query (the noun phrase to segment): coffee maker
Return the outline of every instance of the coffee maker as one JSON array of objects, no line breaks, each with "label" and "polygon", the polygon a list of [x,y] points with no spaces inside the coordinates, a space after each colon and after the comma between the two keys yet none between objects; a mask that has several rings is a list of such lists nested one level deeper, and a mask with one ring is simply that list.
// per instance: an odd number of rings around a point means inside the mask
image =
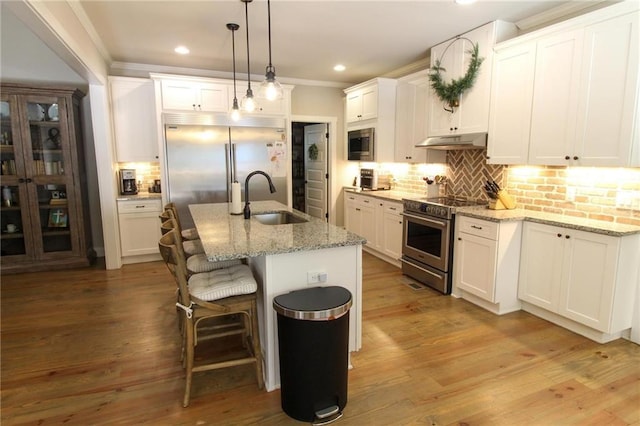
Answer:
[{"label": "coffee maker", "polygon": [[136,182],[136,169],[120,169],[119,172],[119,179],[120,195],[134,195],[138,193]]}]

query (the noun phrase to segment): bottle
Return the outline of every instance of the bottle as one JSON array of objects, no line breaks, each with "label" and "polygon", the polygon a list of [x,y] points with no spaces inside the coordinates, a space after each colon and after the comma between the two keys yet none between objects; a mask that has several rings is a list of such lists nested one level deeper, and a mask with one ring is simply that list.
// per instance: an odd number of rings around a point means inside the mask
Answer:
[{"label": "bottle", "polygon": [[11,190],[9,186],[5,186],[2,190],[3,201],[5,206],[10,207],[12,203],[12,194]]}]

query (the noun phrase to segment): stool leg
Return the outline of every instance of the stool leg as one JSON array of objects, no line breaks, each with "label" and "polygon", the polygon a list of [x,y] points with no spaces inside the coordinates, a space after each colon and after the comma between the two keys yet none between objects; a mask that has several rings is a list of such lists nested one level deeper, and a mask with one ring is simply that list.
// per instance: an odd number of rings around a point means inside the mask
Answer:
[{"label": "stool leg", "polygon": [[259,332],[256,301],[254,299],[251,303],[250,313],[251,319],[251,333],[252,343],[254,355],[256,358],[256,372],[258,384],[259,389],[263,389],[264,385],[263,364],[263,357],[261,349]]}]

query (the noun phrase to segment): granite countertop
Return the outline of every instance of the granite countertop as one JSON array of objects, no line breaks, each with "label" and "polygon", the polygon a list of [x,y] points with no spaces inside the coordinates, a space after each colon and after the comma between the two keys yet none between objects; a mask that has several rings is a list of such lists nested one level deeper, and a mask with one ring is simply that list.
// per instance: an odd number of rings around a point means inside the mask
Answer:
[{"label": "granite countertop", "polygon": [[580,230],[614,236],[622,236],[640,233],[640,226],[629,225],[557,214],[522,209],[504,210],[493,210],[489,209],[485,206],[476,206],[472,207],[460,207],[456,209],[456,214],[497,222],[506,221],[527,221],[573,229]]},{"label": "granite countertop", "polygon": [[319,219],[290,208],[276,201],[255,201],[250,203],[252,214],[286,211],[309,220],[305,223],[277,225],[264,225],[254,218],[247,220],[241,215],[230,215],[231,203],[191,204],[189,208],[209,261],[215,261],[254,257],[269,255],[364,244],[366,240],[357,235]]},{"label": "granite countertop", "polygon": [[120,195],[115,199],[118,201],[126,201],[145,200],[158,199],[162,199],[162,194],[160,193],[138,192],[140,193],[133,195]]},{"label": "granite countertop", "polygon": [[410,199],[423,198],[427,196],[423,193],[402,191],[394,190],[379,190],[375,191],[367,190],[361,190],[355,187],[345,187],[344,190],[348,193],[352,193],[371,197],[378,198],[391,201],[401,201],[404,199]]}]

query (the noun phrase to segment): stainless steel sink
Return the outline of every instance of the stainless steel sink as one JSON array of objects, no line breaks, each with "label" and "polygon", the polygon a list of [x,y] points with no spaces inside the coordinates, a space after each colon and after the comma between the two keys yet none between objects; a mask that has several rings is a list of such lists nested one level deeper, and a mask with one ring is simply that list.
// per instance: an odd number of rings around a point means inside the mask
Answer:
[{"label": "stainless steel sink", "polygon": [[278,225],[287,224],[304,223],[309,221],[286,211],[277,211],[279,212],[253,214],[252,216],[261,223],[267,225]]}]

